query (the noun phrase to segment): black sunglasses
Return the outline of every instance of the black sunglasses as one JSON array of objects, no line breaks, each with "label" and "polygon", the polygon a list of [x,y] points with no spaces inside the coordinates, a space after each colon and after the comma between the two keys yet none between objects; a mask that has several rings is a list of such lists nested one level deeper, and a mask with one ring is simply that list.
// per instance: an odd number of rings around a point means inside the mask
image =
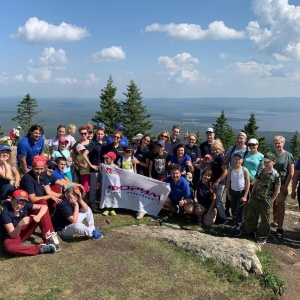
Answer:
[{"label": "black sunglasses", "polygon": [[47,166],[47,169],[51,170],[55,170],[55,167]]}]

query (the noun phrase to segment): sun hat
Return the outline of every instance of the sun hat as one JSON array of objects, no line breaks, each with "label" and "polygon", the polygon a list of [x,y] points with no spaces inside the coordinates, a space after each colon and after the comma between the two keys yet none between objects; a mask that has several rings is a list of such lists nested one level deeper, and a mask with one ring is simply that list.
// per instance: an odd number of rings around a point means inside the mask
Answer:
[{"label": "sun hat", "polygon": [[143,134],[139,133],[132,138],[133,141],[142,139],[143,138]]}]

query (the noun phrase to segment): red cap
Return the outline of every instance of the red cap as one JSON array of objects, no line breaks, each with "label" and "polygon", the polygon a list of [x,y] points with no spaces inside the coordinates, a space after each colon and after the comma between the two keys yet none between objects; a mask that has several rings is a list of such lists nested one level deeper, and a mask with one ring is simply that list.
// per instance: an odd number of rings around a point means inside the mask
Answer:
[{"label": "red cap", "polygon": [[68,139],[66,137],[63,136],[59,137],[59,141],[58,139],[59,143],[61,143],[68,142]]},{"label": "red cap", "polygon": [[211,160],[212,158],[212,156],[208,154],[207,154],[203,157],[208,159]]},{"label": "red cap", "polygon": [[105,157],[109,157],[113,159],[114,161],[116,158],[116,154],[113,152],[111,151],[102,156]]},{"label": "red cap", "polygon": [[15,191],[14,191],[12,195],[12,198],[15,198],[17,200],[23,200],[29,202],[29,200],[28,193],[25,191],[20,189]]}]

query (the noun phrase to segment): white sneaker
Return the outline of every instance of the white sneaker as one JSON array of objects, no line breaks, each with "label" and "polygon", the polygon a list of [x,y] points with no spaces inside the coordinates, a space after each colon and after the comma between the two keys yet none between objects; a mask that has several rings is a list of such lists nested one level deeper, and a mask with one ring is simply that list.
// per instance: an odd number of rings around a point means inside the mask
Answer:
[{"label": "white sneaker", "polygon": [[145,214],[144,212],[140,211],[137,213],[137,215],[136,219],[140,219],[139,220],[143,218]]}]

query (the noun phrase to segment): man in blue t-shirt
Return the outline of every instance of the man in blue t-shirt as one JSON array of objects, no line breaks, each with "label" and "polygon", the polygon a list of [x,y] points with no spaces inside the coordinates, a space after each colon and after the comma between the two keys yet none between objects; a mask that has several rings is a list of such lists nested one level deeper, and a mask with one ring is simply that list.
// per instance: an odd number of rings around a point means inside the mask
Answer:
[{"label": "man in blue t-shirt", "polygon": [[32,161],[35,156],[39,155],[44,156],[44,139],[42,135],[44,131],[42,126],[35,124],[30,127],[28,134],[22,138],[20,140],[17,146],[17,162],[18,166],[23,174],[25,174],[32,169]]},{"label": "man in blue t-shirt", "polygon": [[[170,175],[167,176],[166,181],[168,183],[170,183],[171,192],[165,202],[164,207],[170,209],[171,213],[169,214],[172,215],[175,213],[180,212],[180,208],[181,206],[184,210],[187,203],[188,202],[190,203],[192,198],[191,191],[188,180],[182,176],[181,175],[181,169],[180,165],[176,164],[172,164],[170,167]],[[188,211],[185,212],[189,213]]]}]

